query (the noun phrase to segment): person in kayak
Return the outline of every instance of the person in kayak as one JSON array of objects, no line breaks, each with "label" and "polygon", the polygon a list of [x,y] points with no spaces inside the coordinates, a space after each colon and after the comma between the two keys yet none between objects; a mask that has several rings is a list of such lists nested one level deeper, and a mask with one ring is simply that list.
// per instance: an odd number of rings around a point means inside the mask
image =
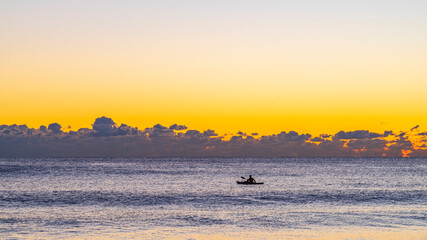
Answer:
[{"label": "person in kayak", "polygon": [[251,177],[253,176],[251,175],[249,175],[249,178],[247,180],[248,183],[256,183],[255,179]]}]

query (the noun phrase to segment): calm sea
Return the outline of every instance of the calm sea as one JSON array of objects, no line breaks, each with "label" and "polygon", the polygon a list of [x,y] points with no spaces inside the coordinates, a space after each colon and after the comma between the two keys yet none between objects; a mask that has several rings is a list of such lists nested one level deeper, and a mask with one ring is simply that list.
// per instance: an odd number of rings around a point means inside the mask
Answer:
[{"label": "calm sea", "polygon": [[[427,159],[407,158],[392,159],[294,158],[152,158],[127,159],[101,158],[37,159],[0,159],[0,239],[7,239],[427,239]],[[250,186],[237,185],[236,181],[250,174],[265,185]]]}]

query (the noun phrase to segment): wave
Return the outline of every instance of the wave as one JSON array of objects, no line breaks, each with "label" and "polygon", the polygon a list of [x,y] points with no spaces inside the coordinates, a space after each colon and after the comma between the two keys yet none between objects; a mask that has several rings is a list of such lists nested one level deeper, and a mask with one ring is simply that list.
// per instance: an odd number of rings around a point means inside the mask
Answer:
[{"label": "wave", "polygon": [[320,203],[339,204],[343,205],[348,204],[373,203],[390,204],[417,204],[427,202],[427,192],[422,190],[402,191],[370,190],[356,191],[313,191],[297,192],[287,191],[279,194],[275,193],[244,195],[208,194],[204,195],[200,194],[161,194],[157,195],[148,193],[137,193],[110,191],[62,191],[40,192],[32,192],[0,191],[0,206],[39,206],[62,205],[91,205],[114,206],[145,206],[168,205],[193,205],[197,206],[204,205],[212,207],[213,206],[232,205],[230,206],[243,205],[259,205],[282,204],[303,204]]}]

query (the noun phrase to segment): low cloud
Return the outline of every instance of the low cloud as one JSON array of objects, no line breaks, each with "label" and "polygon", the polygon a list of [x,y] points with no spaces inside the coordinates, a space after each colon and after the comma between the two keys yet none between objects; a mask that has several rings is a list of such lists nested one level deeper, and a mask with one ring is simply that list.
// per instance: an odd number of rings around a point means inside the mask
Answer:
[{"label": "low cloud", "polygon": [[180,131],[185,130],[188,128],[184,125],[183,125],[174,124],[170,126],[169,129],[174,130]]},{"label": "low cloud", "polygon": [[60,124],[56,123],[51,123],[53,124],[49,124],[48,129],[49,130],[53,133],[55,134],[59,134],[62,133],[62,129],[61,131],[62,128]]},{"label": "low cloud", "polygon": [[419,125],[414,126],[416,127],[411,128],[410,132],[411,131],[413,131],[419,128]]},{"label": "low cloud", "polygon": [[[406,132],[395,134],[391,131],[386,131],[382,133],[371,132],[366,130],[348,131],[340,131],[333,135],[323,134],[316,136],[306,133],[299,133],[295,131],[283,132],[276,134],[260,136],[256,133],[248,134],[240,131],[229,139],[219,135],[213,130],[209,129],[202,131],[190,129],[183,125],[174,124],[168,127],[158,124],[143,130],[124,124],[118,125],[110,118],[103,116],[95,120],[91,128],[82,128],[76,131],[64,132],[60,124],[56,123],[49,124],[47,127],[43,125],[37,129],[22,125],[0,125],[0,157],[158,157],[162,156],[205,157],[209,156],[232,157],[243,157],[247,156],[262,157],[390,157],[413,156],[427,156],[427,151],[419,147],[415,147],[411,139],[411,135]],[[414,136],[427,136],[427,132],[420,132]],[[411,131],[419,128],[418,124]]]},{"label": "low cloud", "polygon": [[392,132],[390,131],[386,131],[382,134],[379,134],[374,132],[370,132],[366,130],[359,130],[355,131],[348,131],[350,132],[341,131],[334,135],[333,139],[370,139],[382,137],[386,137],[392,134]]},{"label": "low cloud", "polygon": [[214,130],[209,129],[203,132],[203,136],[207,137],[211,137],[218,136],[217,132],[216,134]]},{"label": "low cloud", "polygon": [[203,135],[197,130],[188,130],[185,134],[185,136],[194,137],[200,137]]},{"label": "low cloud", "polygon": [[319,137],[315,137],[311,139],[309,139],[313,142],[321,142],[325,141],[323,138]]},{"label": "low cloud", "polygon": [[115,123],[111,118],[103,117],[97,118],[92,126],[93,126],[93,130],[94,130],[97,136],[112,136],[116,134],[116,132],[117,128]]}]

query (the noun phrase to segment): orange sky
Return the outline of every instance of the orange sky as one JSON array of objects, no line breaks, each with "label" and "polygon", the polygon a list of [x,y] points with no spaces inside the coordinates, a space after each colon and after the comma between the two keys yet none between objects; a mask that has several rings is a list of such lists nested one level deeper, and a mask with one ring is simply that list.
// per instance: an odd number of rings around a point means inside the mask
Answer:
[{"label": "orange sky", "polygon": [[20,3],[0,2],[0,53],[0,101],[2,105],[0,124],[26,124],[32,127],[58,122],[73,129],[90,126],[95,118],[104,115],[112,118],[118,123],[125,123],[142,128],[159,123],[166,125],[177,123],[201,130],[211,128],[221,133],[243,131],[267,134],[292,130],[315,134],[364,129],[375,131],[405,131],[419,124],[422,130],[427,120],[427,58],[427,34],[425,10],[427,4],[418,2],[397,3],[386,6],[360,1],[353,3],[330,1],[325,5],[314,1],[305,5],[296,3],[268,1],[264,3],[238,1],[234,2],[201,3],[196,1],[185,1],[182,6],[164,0],[157,3],[79,2],[24,1]]}]

